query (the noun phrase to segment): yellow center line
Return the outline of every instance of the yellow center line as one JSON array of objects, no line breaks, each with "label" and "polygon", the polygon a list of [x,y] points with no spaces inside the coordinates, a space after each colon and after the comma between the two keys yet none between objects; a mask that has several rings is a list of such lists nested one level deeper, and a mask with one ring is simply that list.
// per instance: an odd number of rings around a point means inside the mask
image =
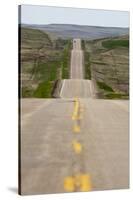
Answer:
[{"label": "yellow center line", "polygon": [[82,147],[81,143],[79,143],[79,142],[75,140],[71,143],[73,144],[73,148],[75,152],[75,153],[80,154],[81,153],[83,148]]},{"label": "yellow center line", "polygon": [[74,181],[72,176],[69,176],[65,178],[64,181],[64,189],[69,192],[74,192],[75,188]]},{"label": "yellow center line", "polygon": [[78,133],[81,131],[80,126],[78,124],[74,124],[73,128],[73,132]]},{"label": "yellow center line", "polygon": [[79,113],[79,104],[78,104],[74,106],[74,110],[72,116],[73,121],[74,120],[78,117]]},{"label": "yellow center line", "polygon": [[80,104],[79,100],[76,99],[74,103],[74,109],[72,115],[72,120],[78,120],[82,119],[81,112],[82,114],[84,110],[83,106],[80,106]]},{"label": "yellow center line", "polygon": [[89,174],[88,175],[84,174],[82,174],[81,177],[81,182],[80,191],[85,192],[93,190],[92,189],[91,178]]},{"label": "yellow center line", "polygon": [[64,189],[69,192],[73,192],[79,190],[77,191],[85,192],[90,191],[92,190],[92,186],[90,174],[76,174],[75,176],[71,176],[65,177],[64,182]]},{"label": "yellow center line", "polygon": [[[91,191],[92,189],[91,179],[90,174],[77,174],[74,176],[69,176],[64,178],[64,187],[65,191],[71,192],[78,191],[76,190],[84,192]],[[74,106],[74,110],[72,114],[72,120],[75,120],[75,123],[73,127],[73,131],[77,133],[80,132],[80,126],[77,121],[78,120],[82,119],[81,111],[83,113],[84,110],[83,105],[81,108],[79,101],[77,97],[75,99]],[[72,143],[73,148],[76,154],[80,154],[82,152],[83,148],[82,144],[76,140],[73,140]]]}]

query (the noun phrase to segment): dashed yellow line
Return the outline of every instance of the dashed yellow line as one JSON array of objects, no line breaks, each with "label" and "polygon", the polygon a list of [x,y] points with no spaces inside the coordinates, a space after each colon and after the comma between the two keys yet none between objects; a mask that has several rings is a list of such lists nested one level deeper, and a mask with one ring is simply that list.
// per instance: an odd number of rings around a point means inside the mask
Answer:
[{"label": "dashed yellow line", "polygon": [[[80,191],[84,192],[91,191],[92,189],[91,178],[89,174],[84,174],[80,173],[82,174],[77,174],[73,176],[71,176],[65,177],[64,182],[64,187],[65,191],[72,192],[76,191]],[[73,127],[73,132],[78,133],[81,131],[80,125],[78,124],[77,120],[83,119],[82,118],[81,112],[82,114],[84,110],[84,108],[79,106],[81,105],[80,104],[78,99],[76,96],[74,104],[74,110],[72,114],[72,120],[75,120],[75,123]],[[78,154],[80,154],[82,152],[83,148],[82,144],[76,140],[73,140],[72,143],[73,148],[75,153]]]},{"label": "dashed yellow line", "polygon": [[75,96],[74,101],[77,102],[79,101],[77,96],[76,98]]},{"label": "dashed yellow line", "polygon": [[82,151],[82,146],[80,142],[79,144],[79,142],[75,140],[71,143],[73,144],[73,148],[75,152],[75,153],[80,154]]},{"label": "dashed yellow line", "polygon": [[85,192],[93,190],[92,189],[91,178],[89,174],[88,175],[84,174],[83,173],[80,177],[81,181],[80,191]]},{"label": "dashed yellow line", "polygon": [[74,192],[75,189],[74,180],[72,176],[69,176],[65,178],[64,181],[64,189],[69,192]]},{"label": "dashed yellow line", "polygon": [[72,116],[72,120],[76,120],[78,118],[79,114],[80,107],[78,98],[75,98],[74,106],[74,110]]},{"label": "dashed yellow line", "polygon": [[64,189],[69,192],[73,192],[78,190],[79,191],[84,192],[91,191],[92,189],[91,178],[89,174],[78,174],[74,176],[69,176],[64,179]]},{"label": "dashed yellow line", "polygon": [[72,115],[72,120],[80,120],[82,118],[81,113],[83,113],[84,109],[83,106],[81,107],[78,99],[76,98],[74,102],[74,109]]},{"label": "dashed yellow line", "polygon": [[84,115],[80,114],[84,112],[81,111],[80,113],[76,114],[72,114],[72,120],[76,120],[74,121],[82,119],[82,116]]},{"label": "dashed yellow line", "polygon": [[81,130],[79,125],[78,124],[74,124],[73,128],[73,132],[77,133],[81,132],[79,131]]}]

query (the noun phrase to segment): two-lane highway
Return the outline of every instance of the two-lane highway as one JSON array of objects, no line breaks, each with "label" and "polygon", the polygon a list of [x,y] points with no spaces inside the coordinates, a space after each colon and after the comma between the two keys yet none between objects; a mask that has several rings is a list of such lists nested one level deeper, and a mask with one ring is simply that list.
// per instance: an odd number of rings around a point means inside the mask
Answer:
[{"label": "two-lane highway", "polygon": [[71,79],[65,79],[64,81],[63,79],[62,89],[61,87],[60,97],[63,98],[73,98],[75,95],[75,97],[84,98],[91,98],[95,97],[94,88],[94,87],[91,80],[79,79],[73,79],[75,80]]},{"label": "two-lane highway", "polygon": [[62,98],[54,99],[22,99],[21,102],[21,157],[21,194],[32,194],[55,193],[73,192],[80,191],[89,191],[113,189],[124,189],[129,187],[129,137],[128,133],[129,129],[128,124],[129,120],[128,105],[128,101],[116,100],[110,100],[94,99],[94,86],[91,80],[83,80],[83,53],[81,49],[81,43],[79,39],[74,39],[71,57],[71,79],[67,80],[63,80],[60,96]]},{"label": "two-lane highway", "polygon": [[94,98],[95,95],[94,88],[93,84],[91,80],[85,80],[84,77],[84,65],[83,67],[84,60],[84,56],[83,51],[81,48],[81,40],[79,39],[74,39],[73,42],[73,48],[71,52],[71,58],[70,75],[70,79],[66,79],[62,81],[62,88],[60,93],[60,97],[63,98],[71,98],[77,96],[75,97],[86,98]]},{"label": "two-lane highway", "polygon": [[71,52],[71,65],[70,70],[71,68],[70,78],[73,79],[83,79],[83,52],[81,48],[81,43],[80,39],[74,39],[73,42],[73,50]]}]

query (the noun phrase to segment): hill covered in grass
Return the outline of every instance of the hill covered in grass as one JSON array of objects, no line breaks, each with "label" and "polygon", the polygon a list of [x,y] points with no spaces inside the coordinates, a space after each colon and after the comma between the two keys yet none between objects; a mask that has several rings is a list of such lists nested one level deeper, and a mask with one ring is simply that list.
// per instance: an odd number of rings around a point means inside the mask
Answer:
[{"label": "hill covered in grass", "polygon": [[56,37],[65,38],[78,38],[91,40],[101,38],[112,37],[124,35],[129,33],[129,29],[128,28],[110,27],[94,26],[82,25],[64,24],[50,24],[46,25],[26,24],[21,25],[24,27],[28,27],[37,29],[50,33],[54,34]]},{"label": "hill covered in grass", "polygon": [[101,39],[89,41],[84,41],[83,43],[85,51],[86,58],[85,60],[85,64],[86,76],[88,71],[91,75],[91,79],[94,80],[98,90],[98,94],[99,98],[116,99],[128,99],[129,95],[129,39],[128,35],[124,36],[123,36],[111,38]]},{"label": "hill covered in grass", "polygon": [[20,28],[20,42],[21,40],[20,47],[20,57],[21,79],[21,96],[24,97],[40,97],[38,98],[45,97],[51,97],[52,93],[53,87],[56,81],[62,78],[68,78],[69,74],[69,70],[70,54],[71,43],[70,40],[54,39],[51,38],[48,34],[43,32],[43,31],[38,30],[29,28]]}]

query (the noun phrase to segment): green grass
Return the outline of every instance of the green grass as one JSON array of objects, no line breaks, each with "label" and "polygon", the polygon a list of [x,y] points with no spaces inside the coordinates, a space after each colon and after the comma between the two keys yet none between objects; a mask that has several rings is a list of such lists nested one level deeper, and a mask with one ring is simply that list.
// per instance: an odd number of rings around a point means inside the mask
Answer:
[{"label": "green grass", "polygon": [[60,67],[60,60],[56,60],[54,61],[49,61],[45,63],[41,61],[39,61],[36,67],[36,69],[34,69],[34,80],[45,81],[52,81],[58,79],[57,69]]},{"label": "green grass", "polygon": [[[55,81],[62,78],[69,78],[69,70],[70,58],[71,40],[64,40],[60,38],[53,40],[50,38],[48,34],[40,30],[28,28],[22,28],[20,29],[21,33],[21,72],[24,76],[21,77],[27,77],[27,78],[23,80],[22,91],[21,93],[22,97],[30,97],[47,98],[51,97],[52,89],[53,86]],[[37,86],[36,90],[34,86],[35,85]]]},{"label": "green grass", "polygon": [[90,63],[94,64],[101,65],[107,65],[107,63],[100,62],[93,61]]},{"label": "green grass", "polygon": [[87,41],[83,40],[81,40],[81,47],[84,52],[84,71],[85,75],[84,73],[85,79],[91,79],[91,65],[90,58],[90,54],[86,49],[86,47]]},{"label": "green grass", "polygon": [[35,79],[38,80],[46,80],[42,82],[41,82],[33,94],[34,97],[39,98],[52,98],[51,94],[52,92],[54,82],[61,77],[59,77],[59,69],[61,72],[63,80],[65,77],[66,79],[69,78],[69,74],[70,50],[70,42],[68,42],[66,48],[60,53],[62,53],[62,57],[61,55],[58,60],[55,60],[44,63],[45,62],[39,62],[37,67],[36,68],[35,75]]},{"label": "green grass", "polygon": [[86,41],[85,40],[81,40],[81,46],[82,50],[85,50],[85,45]]},{"label": "green grass", "polygon": [[128,94],[120,93],[115,92],[111,87],[103,82],[98,82],[97,80],[97,86],[98,84],[99,88],[104,90],[103,97],[106,99],[128,99]]},{"label": "green grass", "polygon": [[40,83],[35,91],[34,90],[33,97],[40,98],[51,98],[51,94],[52,88],[53,85],[51,81],[45,81],[41,83]]},{"label": "green grass", "polygon": [[84,60],[85,74],[85,79],[91,79],[91,69],[90,56],[89,52],[85,51],[84,52]]},{"label": "green grass", "polygon": [[[128,34],[127,36],[113,37],[101,39],[90,41],[85,41],[84,58],[85,56],[85,78],[91,78],[92,74],[93,75],[93,79],[97,82],[97,92],[98,98],[109,99],[128,99],[128,76],[129,65],[128,62],[128,55],[129,39]],[[84,40],[82,43],[82,48],[84,48]],[[90,73],[87,73],[87,70],[90,70]],[[104,45],[104,49],[102,45]],[[88,56],[87,54],[86,52],[88,52]]]},{"label": "green grass", "polygon": [[110,86],[103,82],[97,81],[97,84],[99,88],[104,90],[107,91],[113,92],[113,90]]},{"label": "green grass", "polygon": [[55,45],[56,49],[57,49],[61,50],[59,49],[63,50],[63,46],[64,47],[68,45],[68,42],[71,46],[71,41],[69,40],[59,38],[55,41]]},{"label": "green grass", "polygon": [[23,98],[30,97],[34,96],[33,95],[34,90],[32,88],[26,87],[22,87],[21,92],[22,99]]},{"label": "green grass", "polygon": [[62,79],[68,79],[69,77],[70,62],[70,58],[71,52],[70,53],[71,47],[71,41],[68,41],[68,43],[65,49],[64,49],[62,58],[61,63],[62,75]]},{"label": "green grass", "polygon": [[117,93],[109,93],[104,96],[108,99],[128,99],[128,95],[127,94]]},{"label": "green grass", "polygon": [[128,49],[129,45],[129,40],[106,40],[108,41],[103,41],[102,43],[103,47],[110,49],[116,48],[119,47],[127,47]]},{"label": "green grass", "polygon": [[49,34],[44,33],[43,31],[29,28],[21,28],[21,44],[27,48],[34,48],[38,49],[45,45],[46,46],[52,46],[52,42],[48,35]]}]

